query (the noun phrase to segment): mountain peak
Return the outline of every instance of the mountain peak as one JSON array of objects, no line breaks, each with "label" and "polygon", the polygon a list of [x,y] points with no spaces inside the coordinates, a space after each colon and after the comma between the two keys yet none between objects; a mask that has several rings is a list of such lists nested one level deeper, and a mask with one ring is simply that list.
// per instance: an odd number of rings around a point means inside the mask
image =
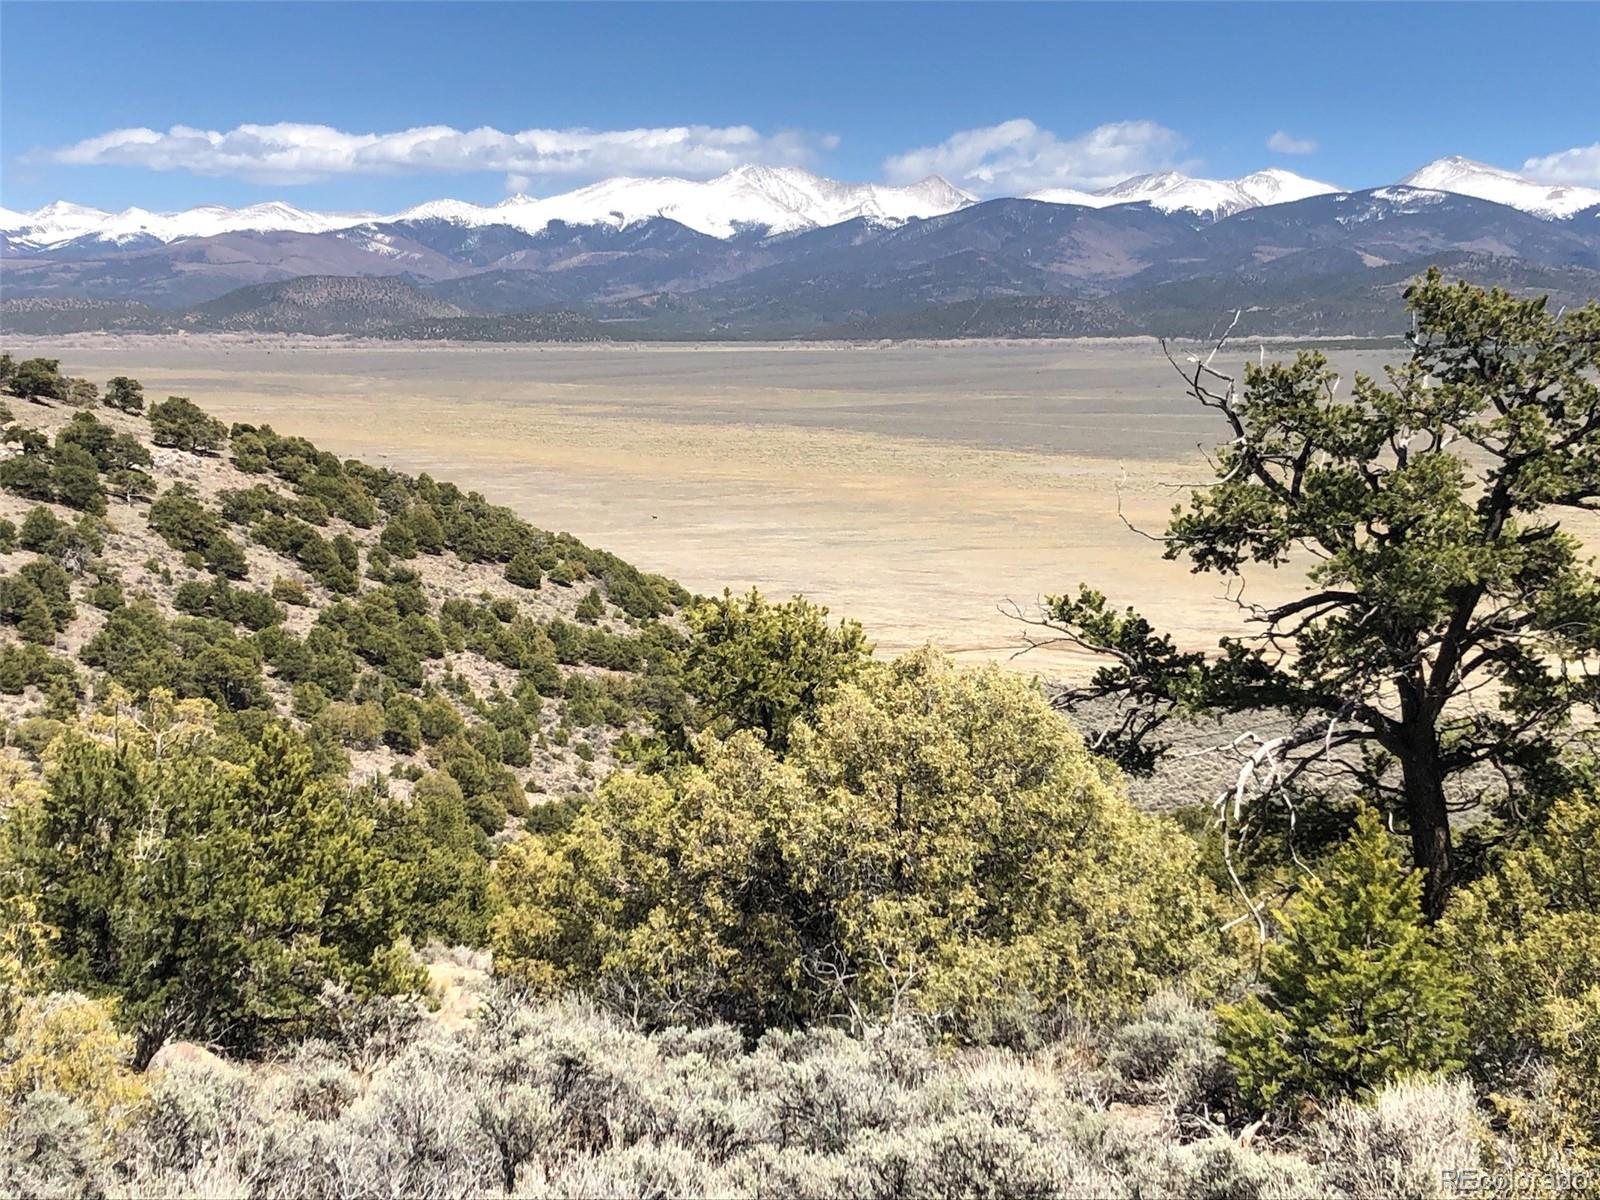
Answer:
[{"label": "mountain peak", "polygon": [[1335,185],[1303,176],[1282,168],[1274,167],[1255,172],[1234,181],[1236,186],[1260,205],[1289,202],[1319,195],[1336,194],[1343,190]]},{"label": "mountain peak", "polygon": [[1400,183],[1415,186],[1425,186],[1432,181],[1458,177],[1489,176],[1506,179],[1520,180],[1522,177],[1511,171],[1457,155],[1442,157],[1427,164],[1401,179]]},{"label": "mountain peak", "polygon": [[1153,188],[1177,186],[1195,181],[1191,177],[1179,172],[1172,170],[1148,173],[1134,176],[1108,188],[1101,189],[1100,194],[1111,195],[1148,190]]},{"label": "mountain peak", "polygon": [[1261,183],[1269,183],[1292,186],[1307,185],[1323,188],[1332,186],[1321,181],[1317,181],[1280,167],[1268,167],[1245,176],[1236,181],[1242,185],[1248,182]]},{"label": "mountain peak", "polygon": [[59,199],[39,209],[33,215],[39,218],[58,218],[78,216],[97,216],[104,217],[112,215],[105,211]]},{"label": "mountain peak", "polygon": [[763,164],[746,164],[733,168],[725,174],[724,178],[734,178],[757,181],[786,181],[795,180],[818,181],[822,178],[803,168],[792,166],[774,166]]},{"label": "mountain peak", "polygon": [[1600,189],[1558,184],[1543,184],[1512,171],[1459,156],[1453,156],[1434,160],[1405,177],[1399,182],[1405,186],[1464,195],[1514,207],[1547,219],[1562,219],[1600,203]]},{"label": "mountain peak", "polygon": [[1131,177],[1109,187],[1098,190],[1095,195],[1106,198],[1109,203],[1126,202],[1152,202],[1159,197],[1198,184],[1204,184],[1211,181],[1196,180],[1177,171],[1164,171],[1143,174]]},{"label": "mountain peak", "polygon": [[977,197],[954,185],[940,175],[931,174],[914,183],[905,186],[902,190],[923,197],[936,204],[948,204],[952,209],[976,202]]}]

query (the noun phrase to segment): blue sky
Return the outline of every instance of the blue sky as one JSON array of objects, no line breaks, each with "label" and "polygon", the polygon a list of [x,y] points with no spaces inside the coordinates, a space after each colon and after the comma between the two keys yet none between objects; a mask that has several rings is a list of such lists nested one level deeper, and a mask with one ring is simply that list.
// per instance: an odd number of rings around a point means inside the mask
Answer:
[{"label": "blue sky", "polygon": [[1273,164],[1347,186],[1376,186],[1447,153],[1517,169],[1539,159],[1538,174],[1600,184],[1600,110],[1593,57],[1600,42],[1600,4],[889,5],[137,4],[3,2],[0,6],[0,205],[25,210],[61,197],[102,207],[168,208],[282,198],[305,207],[390,210],[440,195],[492,202],[516,187],[547,195],[616,172],[713,175],[734,161],[798,162],[839,178],[905,181],[928,169],[988,194],[1048,186],[1099,186],[1140,170],[1172,166],[1224,178]]}]

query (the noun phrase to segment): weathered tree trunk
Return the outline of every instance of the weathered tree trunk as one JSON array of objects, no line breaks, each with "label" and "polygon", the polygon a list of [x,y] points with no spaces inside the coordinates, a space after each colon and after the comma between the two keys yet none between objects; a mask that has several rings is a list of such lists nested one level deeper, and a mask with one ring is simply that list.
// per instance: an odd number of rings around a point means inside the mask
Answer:
[{"label": "weathered tree trunk", "polygon": [[1415,866],[1424,872],[1422,903],[1428,921],[1435,921],[1442,915],[1452,882],[1452,841],[1442,771],[1433,734],[1430,728],[1401,757],[1406,813]]},{"label": "weathered tree trunk", "polygon": [[162,1022],[142,1025],[138,1030],[134,1042],[134,1048],[131,1058],[131,1065],[136,1072],[144,1072],[168,1040],[169,1032],[166,1023]]}]

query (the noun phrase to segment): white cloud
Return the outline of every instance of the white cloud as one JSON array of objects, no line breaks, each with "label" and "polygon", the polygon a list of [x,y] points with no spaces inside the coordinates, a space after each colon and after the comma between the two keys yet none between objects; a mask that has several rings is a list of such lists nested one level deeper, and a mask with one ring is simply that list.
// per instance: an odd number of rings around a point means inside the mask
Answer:
[{"label": "white cloud", "polygon": [[1600,186],[1600,142],[1586,147],[1575,147],[1549,155],[1530,158],[1524,161],[1522,173],[1543,183]]},{"label": "white cloud", "polygon": [[47,161],[71,165],[117,165],[282,184],[309,182],[338,175],[501,172],[529,180],[540,177],[593,177],[642,172],[706,177],[745,163],[800,164],[837,145],[837,137],[800,132],[761,133],[748,126],[689,126],[606,131],[533,129],[510,133],[487,127],[464,131],[445,126],[420,127],[391,133],[350,133],[325,125],[279,123],[268,125],[244,124],[226,132],[175,126],[164,132],[143,128],[119,129],[41,154]]},{"label": "white cloud", "polygon": [[1290,155],[1305,155],[1314,153],[1318,148],[1317,140],[1307,138],[1298,138],[1283,130],[1277,130],[1267,140],[1267,148],[1276,153]]},{"label": "white cloud", "polygon": [[1155,122],[1142,120],[1109,123],[1066,140],[1026,119],[1018,118],[992,126],[958,132],[937,145],[917,149],[886,159],[883,169],[890,183],[909,183],[931,174],[941,175],[957,185],[981,193],[1018,195],[1050,187],[1103,188],[1135,175],[1180,167],[1177,157],[1187,143],[1181,135]]}]

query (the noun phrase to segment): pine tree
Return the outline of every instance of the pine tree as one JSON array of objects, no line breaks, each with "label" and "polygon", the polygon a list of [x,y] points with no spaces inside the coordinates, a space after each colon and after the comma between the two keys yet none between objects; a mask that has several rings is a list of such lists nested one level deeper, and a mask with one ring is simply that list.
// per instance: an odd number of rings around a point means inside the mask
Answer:
[{"label": "pine tree", "polygon": [[1223,1043],[1246,1098],[1263,1110],[1304,1098],[1319,1100],[1366,1093],[1401,1075],[1451,1070],[1461,1066],[1465,1031],[1461,1016],[1462,988],[1422,916],[1422,874],[1404,870],[1375,809],[1363,808],[1351,835],[1333,855],[1327,879],[1313,878],[1282,915],[1282,938],[1267,948],[1264,972],[1265,992],[1219,1010]]},{"label": "pine tree", "polygon": [[1434,922],[1444,911],[1457,872],[1451,813],[1479,788],[1472,773],[1491,767],[1496,785],[1486,797],[1499,816],[1520,822],[1575,785],[1566,750],[1600,705],[1600,690],[1590,672],[1570,668],[1593,657],[1600,623],[1600,577],[1572,520],[1600,503],[1600,303],[1552,312],[1544,300],[1446,282],[1435,267],[1405,293],[1414,320],[1409,361],[1389,368],[1384,383],[1360,374],[1346,387],[1323,355],[1304,351],[1292,362],[1246,367],[1242,389],[1196,357],[1188,383],[1195,399],[1224,418],[1215,481],[1177,509],[1162,539],[1166,555],[1254,590],[1259,569],[1304,572],[1312,587],[1279,605],[1251,609],[1257,632],[1224,637],[1216,654],[1179,648],[1133,610],[1119,610],[1090,588],[1049,601],[1044,621],[1068,641],[1104,657],[1092,682],[1057,699],[1117,716],[1095,744],[1132,770],[1148,770],[1165,749],[1160,730],[1175,714],[1283,712],[1295,727],[1263,752],[1273,766],[1252,771],[1258,780],[1296,780],[1333,755],[1358,768],[1361,794],[1380,800],[1410,840],[1412,863],[1425,871],[1423,908]]},{"label": "pine tree", "polygon": [[36,591],[27,603],[18,625],[18,632],[25,641],[47,646],[53,644],[57,633],[57,629],[48,604],[42,594]]}]

